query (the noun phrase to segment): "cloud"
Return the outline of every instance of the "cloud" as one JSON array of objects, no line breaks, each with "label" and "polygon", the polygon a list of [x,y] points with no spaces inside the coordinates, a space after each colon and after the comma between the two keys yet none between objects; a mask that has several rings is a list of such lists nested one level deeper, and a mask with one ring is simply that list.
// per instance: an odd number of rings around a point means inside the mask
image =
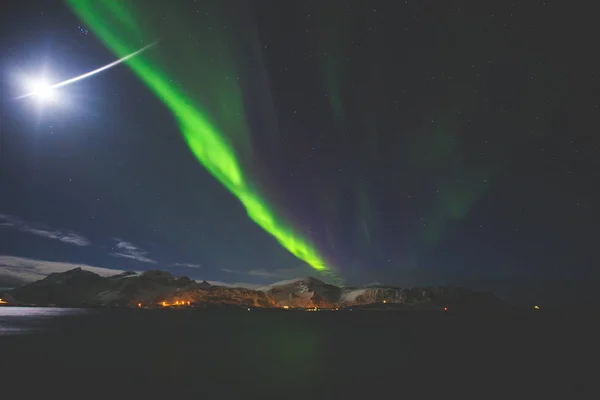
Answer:
[{"label": "cloud", "polygon": [[15,227],[18,225],[23,223],[19,218],[12,216],[4,214],[0,214],[0,227]]},{"label": "cloud", "polygon": [[96,267],[83,264],[64,262],[59,262],[42,260],[13,256],[8,256],[0,255],[0,279],[11,282],[18,285],[31,282],[42,279],[51,273],[67,271],[78,267],[98,274],[102,276],[109,276],[124,272],[121,270]]},{"label": "cloud", "polygon": [[176,267],[197,268],[202,268],[202,265],[198,264],[188,263],[176,263],[172,265]]},{"label": "cloud", "polygon": [[23,229],[23,231],[36,235],[52,239],[58,240],[65,243],[72,244],[79,246],[86,246],[90,244],[89,240],[83,236],[79,234],[70,232],[69,233],[65,233],[57,231],[44,230],[35,228],[30,228],[26,229]]},{"label": "cloud", "polygon": [[312,270],[309,266],[300,266],[295,268],[282,268],[269,271],[262,269],[254,269],[246,271],[240,270],[234,270],[226,268],[222,268],[221,271],[232,275],[246,277],[253,277],[262,283],[235,282],[231,283],[218,281],[207,281],[212,285],[230,287],[238,287],[259,290],[270,284],[283,280],[291,279],[309,275]]},{"label": "cloud", "polygon": [[110,253],[113,257],[129,259],[135,260],[140,262],[151,263],[155,263],[158,262],[147,257],[140,253],[133,254],[121,253]]},{"label": "cloud", "polygon": [[271,272],[264,270],[251,270],[246,273],[248,275],[261,277],[268,278],[272,278],[283,277],[276,271]]},{"label": "cloud", "polygon": [[235,282],[231,283],[218,281],[213,281],[207,280],[208,283],[214,286],[220,286],[234,288],[235,288],[257,289],[264,286],[263,284],[259,284],[243,282]]},{"label": "cloud", "polygon": [[132,243],[125,241],[119,238],[113,238],[113,240],[117,242],[114,247],[118,251],[109,253],[114,257],[129,259],[134,260],[141,262],[148,263],[156,263],[157,261],[152,259],[147,256],[148,252],[140,248]]},{"label": "cloud", "polygon": [[118,243],[114,246],[118,249],[121,249],[127,251],[137,251],[138,247],[131,243],[118,238],[112,238]]},{"label": "cloud", "polygon": [[23,232],[46,238],[60,241],[64,243],[80,246],[87,246],[92,243],[85,237],[77,233],[69,231],[62,231],[45,227],[38,224],[33,225],[26,222],[17,217],[4,214],[0,214],[0,227],[13,228]]},{"label": "cloud", "polygon": [[288,279],[309,275],[314,272],[310,267],[306,266],[302,266],[294,268],[285,268],[277,269],[270,271],[263,269],[253,269],[248,271],[238,270],[233,270],[225,268],[221,269],[221,271],[232,274],[235,274],[253,276],[262,278],[277,279]]}]

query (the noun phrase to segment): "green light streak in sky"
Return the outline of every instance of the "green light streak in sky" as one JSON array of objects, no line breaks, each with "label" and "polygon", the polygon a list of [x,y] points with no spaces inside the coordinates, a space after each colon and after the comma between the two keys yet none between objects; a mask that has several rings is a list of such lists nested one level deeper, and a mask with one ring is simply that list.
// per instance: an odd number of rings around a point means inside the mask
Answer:
[{"label": "green light streak in sky", "polygon": [[[314,246],[293,230],[291,226],[276,215],[275,211],[258,192],[241,166],[241,162],[230,140],[233,139],[240,149],[248,151],[249,145],[241,91],[230,62],[204,69],[209,55],[203,54],[198,59],[197,48],[191,49],[186,43],[163,39],[165,34],[180,38],[189,36],[184,30],[186,15],[175,11],[177,6],[167,1],[157,2],[150,0],[138,2],[135,10],[132,1],[92,0],[66,0],[70,7],[117,56],[121,57],[158,38],[150,35],[161,35],[159,44],[141,56],[130,59],[127,63],[133,70],[172,112],[191,151],[207,170],[238,198],[245,208],[249,217],[294,255],[320,272],[333,274]],[[222,46],[222,37],[203,38],[208,47]],[[168,17],[175,21],[169,25],[163,24],[163,31],[156,26]],[[174,53],[178,55],[177,62],[184,60],[186,65],[175,65],[171,57]],[[175,69],[186,73],[180,74],[168,74],[163,71]],[[219,54],[228,52],[226,48],[217,48]],[[171,32],[164,32],[164,26],[170,28]]]}]

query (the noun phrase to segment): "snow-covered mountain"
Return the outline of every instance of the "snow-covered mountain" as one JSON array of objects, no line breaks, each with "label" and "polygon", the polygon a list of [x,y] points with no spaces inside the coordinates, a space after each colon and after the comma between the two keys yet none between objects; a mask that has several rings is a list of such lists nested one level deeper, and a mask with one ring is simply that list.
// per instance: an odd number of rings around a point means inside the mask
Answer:
[{"label": "snow-covered mountain", "polygon": [[282,306],[299,307],[315,307],[354,306],[376,304],[397,305],[402,307],[417,308],[442,308],[448,306],[475,307],[479,304],[484,306],[501,304],[500,300],[491,294],[487,293],[476,292],[466,288],[454,287],[426,287],[406,288],[386,286],[379,283],[356,287],[339,287],[322,281],[312,277],[305,277],[278,282],[259,289],[266,293]]},{"label": "snow-covered mountain", "polygon": [[267,293],[282,305],[301,307],[308,307],[336,305],[347,305],[368,304],[378,302],[403,303],[406,297],[403,289],[399,288],[387,287],[378,283],[376,284],[371,284],[361,287],[339,287],[322,281],[313,277],[304,277],[295,279],[280,281],[258,289]]},{"label": "snow-covered mountain", "polygon": [[11,297],[22,303],[41,305],[78,306],[111,305],[131,306],[192,305],[199,306],[212,305],[271,308],[276,307],[311,308],[315,307],[326,308],[380,304],[384,304],[388,307],[430,308],[483,306],[501,303],[494,295],[472,291],[464,288],[442,287],[409,288],[389,287],[380,284],[361,287],[339,287],[322,281],[313,277],[305,277],[277,282],[256,290],[245,288],[236,288],[210,285],[207,281],[198,282],[185,277],[177,277],[165,271],[148,271],[141,274],[127,272],[109,277],[103,277],[92,272],[78,268],[62,273],[54,273],[43,279],[10,291]]},{"label": "snow-covered mountain", "polygon": [[341,287],[326,283],[313,277],[303,277],[294,279],[277,282],[259,289],[265,292],[276,301],[283,306],[306,307],[324,307],[338,305],[352,305],[367,304],[386,301],[392,303],[403,303],[406,297],[403,289],[389,287],[379,284],[373,284],[362,287]]},{"label": "snow-covered mountain", "polygon": [[341,292],[340,288],[312,277],[303,277],[290,280],[280,281],[259,289],[274,299],[280,306],[309,307],[322,307],[331,306],[339,303]]}]

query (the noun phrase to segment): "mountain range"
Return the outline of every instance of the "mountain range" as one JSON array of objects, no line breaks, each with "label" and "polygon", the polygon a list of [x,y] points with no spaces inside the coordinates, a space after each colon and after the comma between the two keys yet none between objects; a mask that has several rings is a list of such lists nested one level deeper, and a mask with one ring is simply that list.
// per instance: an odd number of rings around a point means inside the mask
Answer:
[{"label": "mountain range", "polygon": [[493,294],[460,287],[417,287],[411,288],[391,287],[377,284],[360,287],[341,287],[326,283],[313,277],[305,277],[278,282],[255,290],[244,288],[227,287],[212,285],[205,281],[195,281],[185,276],[177,277],[166,271],[155,270],[142,273],[128,272],[106,277],[78,268],[60,273],[53,273],[42,279],[11,290],[2,296],[11,303],[44,306],[115,306],[148,307],[181,306],[212,307],[300,308],[305,309],[371,306],[375,305],[390,308],[440,309],[451,307],[465,309],[501,307],[504,303]]}]

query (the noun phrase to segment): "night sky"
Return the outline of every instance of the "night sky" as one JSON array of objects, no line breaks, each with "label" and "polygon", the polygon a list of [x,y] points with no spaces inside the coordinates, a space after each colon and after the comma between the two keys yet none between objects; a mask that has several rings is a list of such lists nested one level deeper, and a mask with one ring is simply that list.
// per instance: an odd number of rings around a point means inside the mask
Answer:
[{"label": "night sky", "polygon": [[[141,21],[137,38],[123,38],[141,47],[156,40],[160,42],[142,54],[209,119],[234,150],[245,178],[278,217],[321,256],[329,270],[350,284],[381,282],[398,285],[462,283],[482,286],[514,280],[596,279],[600,192],[600,65],[596,43],[600,33],[594,12],[555,1],[510,2],[506,1],[164,1],[142,0],[132,3]],[[55,83],[87,72],[120,58],[87,22],[62,2],[5,1],[0,12],[2,87],[2,157],[0,166],[0,254],[5,265],[68,263],[123,270],[162,269],[200,279],[261,284],[303,275],[323,277],[252,220],[238,198],[196,158],[181,133],[185,128],[153,88],[125,63],[57,90],[58,101],[14,100],[25,91],[22,78],[44,72]],[[124,35],[112,22],[108,34]]]}]

